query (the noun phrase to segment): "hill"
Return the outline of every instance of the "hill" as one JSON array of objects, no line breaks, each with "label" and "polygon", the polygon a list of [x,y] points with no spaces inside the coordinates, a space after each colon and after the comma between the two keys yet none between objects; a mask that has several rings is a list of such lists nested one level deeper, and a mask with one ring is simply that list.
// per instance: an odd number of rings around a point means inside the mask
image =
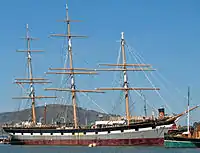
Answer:
[{"label": "hill", "polygon": [[[49,105],[47,105],[46,119],[47,123],[50,123],[58,121],[59,122],[64,122],[64,119],[66,123],[72,123],[73,121],[73,107],[69,105],[51,104]],[[111,116],[117,116],[98,112],[93,110],[86,110],[82,108],[78,107],[80,108],[77,108],[77,112],[79,121],[79,124],[84,124],[85,126],[85,123],[89,124],[95,121],[96,120],[104,119],[108,119]],[[11,112],[0,113],[0,124],[7,123],[23,121],[30,119],[31,115],[31,110],[29,109],[19,111]],[[37,120],[39,123],[39,120],[43,121],[41,117],[45,116],[44,115],[44,106],[39,106],[41,107],[36,107]]]}]

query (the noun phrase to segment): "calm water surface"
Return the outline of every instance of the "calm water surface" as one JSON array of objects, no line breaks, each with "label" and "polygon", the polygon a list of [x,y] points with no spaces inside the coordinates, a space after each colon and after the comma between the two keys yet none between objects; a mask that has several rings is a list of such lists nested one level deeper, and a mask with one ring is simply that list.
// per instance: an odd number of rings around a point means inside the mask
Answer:
[{"label": "calm water surface", "polygon": [[73,147],[55,146],[16,146],[4,145],[0,145],[0,153],[200,153],[200,149],[168,149],[161,147],[97,147],[93,148],[83,147]]}]

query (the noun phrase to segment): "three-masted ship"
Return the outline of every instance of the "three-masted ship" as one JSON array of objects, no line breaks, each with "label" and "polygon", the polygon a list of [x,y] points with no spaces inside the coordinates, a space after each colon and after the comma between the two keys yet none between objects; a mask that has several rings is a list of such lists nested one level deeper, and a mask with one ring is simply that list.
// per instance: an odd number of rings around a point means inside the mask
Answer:
[{"label": "three-masted ship", "polygon": [[[22,126],[10,125],[6,125],[2,128],[11,136],[11,144],[30,145],[87,145],[94,144],[98,146],[122,146],[145,145],[163,145],[164,141],[164,134],[174,127],[176,118],[177,119],[185,113],[174,116],[165,116],[165,113],[163,109],[159,109],[159,117],[155,118],[143,119],[137,122],[133,122],[132,118],[129,111],[129,91],[134,90],[159,90],[159,88],[139,88],[129,87],[127,73],[129,71],[151,71],[153,70],[149,64],[130,64],[126,63],[125,43],[124,32],[121,33],[121,50],[123,61],[121,64],[103,64],[107,66],[118,66],[119,68],[100,69],[73,68],[72,45],[72,38],[81,37],[85,36],[80,36],[72,35],[70,29],[70,23],[78,21],[69,19],[68,11],[68,7],[66,7],[66,18],[64,21],[67,25],[67,34],[51,34],[54,36],[66,37],[68,45],[69,68],[50,68],[50,70],[59,70],[57,71],[46,72],[52,74],[57,74],[70,75],[71,83],[71,88],[48,88],[45,90],[52,90],[66,92],[71,92],[71,97],[73,108],[73,116],[74,122],[73,126],[47,125],[41,125],[36,122],[35,105],[35,99],[46,98],[57,98],[53,96],[39,96],[35,95],[34,83],[47,83],[45,79],[41,78],[34,78],[33,76],[31,62],[31,52],[39,52],[30,49],[30,41],[34,39],[28,35],[28,26],[27,29],[27,35],[25,39],[27,40],[27,49],[22,52],[27,52],[29,71],[29,78],[21,79],[17,79],[16,83],[30,83],[30,94],[20,98],[25,99],[32,99],[32,121],[21,125]],[[77,120],[77,114],[76,93],[79,92],[102,93],[108,90],[120,90],[124,91],[125,102],[126,106],[126,116],[124,120],[96,121],[94,126],[90,127],[80,127]],[[76,89],[75,82],[75,74],[96,74],[101,71],[119,71],[123,72],[124,83],[122,87],[112,88],[97,88],[93,90],[84,90]]]}]

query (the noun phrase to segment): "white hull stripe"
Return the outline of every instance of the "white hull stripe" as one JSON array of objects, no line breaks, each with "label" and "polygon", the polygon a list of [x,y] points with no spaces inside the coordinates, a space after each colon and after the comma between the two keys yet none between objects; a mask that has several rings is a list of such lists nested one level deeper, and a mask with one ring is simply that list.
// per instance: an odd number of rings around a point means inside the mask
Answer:
[{"label": "white hull stripe", "polygon": [[94,135],[98,134],[101,135],[106,134],[110,133],[108,134],[124,133],[136,132],[145,131],[151,131],[157,129],[164,128],[168,128],[172,127],[173,124],[169,124],[171,125],[166,125],[158,126],[154,129],[151,127],[137,129],[139,130],[137,131],[134,129],[127,130],[121,131],[122,130],[111,131],[107,132],[109,131],[99,132],[98,133],[92,132],[87,132],[86,134],[82,133],[61,133],[63,134],[59,133],[41,133],[43,134],[39,133],[15,133],[16,134],[10,133],[10,135],[23,135],[25,136],[28,135],[32,135],[37,136],[42,135],[46,136],[51,135],[59,136],[64,135],[66,136],[67,135],[71,136],[70,135]]}]

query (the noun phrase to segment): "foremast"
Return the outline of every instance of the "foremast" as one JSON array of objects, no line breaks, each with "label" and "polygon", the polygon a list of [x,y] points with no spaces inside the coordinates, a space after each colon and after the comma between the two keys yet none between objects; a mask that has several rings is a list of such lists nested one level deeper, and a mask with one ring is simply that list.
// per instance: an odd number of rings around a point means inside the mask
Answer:
[{"label": "foremast", "polygon": [[27,33],[26,31],[27,48],[27,52],[28,68],[29,72],[30,86],[30,96],[32,99],[32,120],[34,124],[36,123],[36,119],[35,106],[35,89],[33,83],[33,79],[32,81],[33,77],[32,64],[31,58],[30,43],[30,39],[29,34],[28,23],[26,29]]},{"label": "foremast", "polygon": [[47,98],[57,98],[54,96],[36,96],[35,93],[35,89],[34,84],[42,84],[51,83],[47,81],[46,80],[48,79],[40,78],[35,78],[33,77],[32,60],[32,52],[42,52],[42,50],[31,50],[31,41],[33,40],[37,40],[37,38],[30,37],[29,32],[29,27],[27,23],[26,26],[26,37],[24,38],[26,41],[26,45],[27,49],[25,50],[17,50],[17,52],[25,52],[27,53],[27,57],[28,73],[28,78],[21,78],[15,79],[15,83],[19,85],[25,84],[29,84],[30,86],[30,92],[28,96],[16,97],[12,98],[15,99],[31,99],[31,106],[32,118],[32,122],[35,126],[36,122],[36,114],[35,107],[36,99]]},{"label": "foremast", "polygon": [[[122,71],[123,73],[123,87],[109,88],[97,88],[97,90],[120,90],[124,91],[125,101],[126,109],[125,107],[126,113],[127,125],[130,125],[131,115],[130,117],[129,102],[129,90],[159,90],[159,88],[133,88],[129,87],[127,71],[153,71],[156,69],[152,69],[150,64],[127,64],[126,61],[126,57],[125,46],[126,44],[124,36],[124,32],[121,32],[121,46],[122,60],[122,64],[100,64],[98,65],[109,66],[116,66],[120,67],[120,68],[98,69],[96,70],[99,71]],[[126,67],[131,66],[135,68],[128,68]]]},{"label": "foremast", "polygon": [[[71,99],[72,97],[73,112],[74,128],[77,129],[78,127],[77,111],[76,96],[76,92],[80,92],[103,93],[102,91],[96,90],[78,90],[76,89],[75,80],[75,74],[97,74],[94,69],[80,68],[74,68],[73,65],[72,45],[72,37],[75,38],[83,38],[87,36],[73,35],[71,34],[70,25],[71,22],[79,22],[79,20],[70,20],[69,17],[68,9],[68,5],[66,5],[66,19],[62,22],[65,22],[67,25],[67,33],[65,34],[53,34],[50,36],[67,37],[68,44],[69,68],[49,68],[49,70],[65,70],[65,72],[47,72],[47,74],[65,74],[70,75],[71,81],[71,88],[45,88],[45,90],[65,91],[70,91],[72,95]],[[75,72],[76,69],[79,72]]]},{"label": "foremast", "polygon": [[130,120],[129,105],[129,94],[127,89],[128,87],[128,80],[127,73],[126,68],[127,70],[126,65],[126,60],[125,47],[124,32],[122,32],[121,35],[121,46],[122,56],[123,62],[123,66],[124,72],[123,70],[124,80],[124,86],[123,84],[125,90],[123,91],[125,91],[125,95],[126,109],[126,117],[128,122],[128,126],[130,124]]}]

